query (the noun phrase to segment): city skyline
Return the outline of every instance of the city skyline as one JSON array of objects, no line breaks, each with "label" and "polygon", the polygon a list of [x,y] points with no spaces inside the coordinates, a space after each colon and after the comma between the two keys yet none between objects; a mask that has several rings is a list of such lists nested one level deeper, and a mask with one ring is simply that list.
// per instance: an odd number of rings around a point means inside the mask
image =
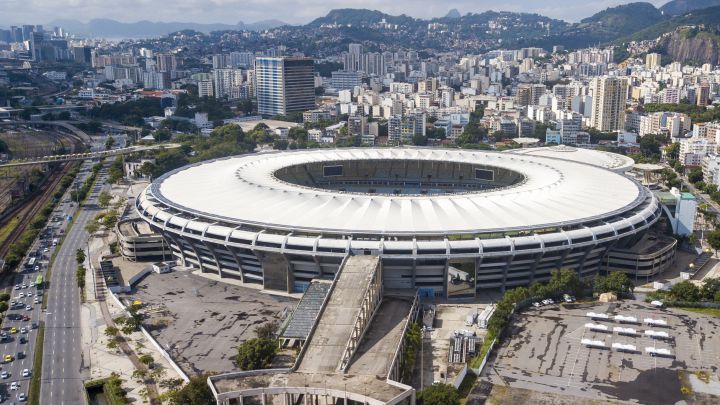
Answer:
[{"label": "city skyline", "polygon": [[[376,10],[392,15],[404,14],[415,18],[428,19],[445,16],[451,9],[457,9],[461,15],[491,11],[534,13],[571,22],[576,22],[606,8],[628,3],[622,0],[607,0],[570,5],[559,0],[552,0],[541,3],[524,0],[515,0],[499,4],[488,1],[476,2],[468,0],[456,0],[448,2],[438,2],[433,0],[403,1],[389,3],[376,0],[371,0],[360,5],[355,2],[345,0],[333,2],[330,6],[327,2],[288,0],[257,0],[246,2],[235,0],[219,0],[209,3],[192,0],[183,0],[173,3],[173,7],[158,8],[154,3],[146,0],[134,0],[120,4],[109,4],[95,0],[65,0],[61,1],[31,0],[31,6],[18,0],[8,0],[3,14],[0,18],[0,27],[25,23],[46,24],[68,20],[87,22],[94,19],[110,19],[127,23],[143,21],[160,22],[179,22],[213,24],[224,24],[251,23],[272,20],[279,20],[292,25],[301,25],[323,16],[333,9],[346,8],[359,8]],[[664,0],[651,0],[651,4],[657,7],[668,2]]]}]

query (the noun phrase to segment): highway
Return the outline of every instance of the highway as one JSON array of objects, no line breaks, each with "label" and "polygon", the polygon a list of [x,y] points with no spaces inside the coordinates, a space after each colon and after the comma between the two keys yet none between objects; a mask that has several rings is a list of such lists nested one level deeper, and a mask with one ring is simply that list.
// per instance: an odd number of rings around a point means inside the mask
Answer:
[{"label": "highway", "polygon": [[[75,275],[76,266],[75,253],[78,248],[84,248],[88,238],[85,226],[97,213],[97,197],[102,188],[106,178],[106,171],[103,169],[98,176],[96,184],[88,198],[85,206],[76,213],[73,226],[68,232],[61,246],[51,271],[50,286],[47,309],[45,316],[45,333],[40,404],[79,404],[84,401],[82,383],[84,362],[81,349],[80,297]],[[88,272],[87,277],[93,277]]]}]

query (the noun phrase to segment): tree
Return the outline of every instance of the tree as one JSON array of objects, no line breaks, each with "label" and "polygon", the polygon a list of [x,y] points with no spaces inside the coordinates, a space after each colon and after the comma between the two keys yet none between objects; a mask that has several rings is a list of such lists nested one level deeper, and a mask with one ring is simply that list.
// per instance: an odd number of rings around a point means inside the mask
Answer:
[{"label": "tree", "polygon": [[711,278],[706,280],[705,280],[701,290],[702,297],[707,300],[713,300],[717,293],[720,292],[720,278]]},{"label": "tree", "polygon": [[605,281],[605,286],[606,292],[612,292],[620,296],[632,293],[634,286],[632,282],[629,278],[626,273],[617,271],[613,272],[610,272]]},{"label": "tree", "polygon": [[0,302],[0,312],[4,312],[8,310],[9,307],[7,302]]},{"label": "tree", "polygon": [[277,351],[277,345],[274,340],[259,338],[254,338],[242,343],[238,348],[238,353],[236,357],[236,365],[242,370],[254,370],[267,368],[271,363]]},{"label": "tree", "polygon": [[688,181],[692,183],[696,183],[701,181],[703,180],[703,176],[702,169],[698,168],[693,168],[687,175]]},{"label": "tree", "polygon": [[185,386],[169,395],[169,401],[171,405],[215,405],[216,401],[207,383],[207,375],[200,375],[191,377],[189,382]]},{"label": "tree", "polygon": [[108,136],[105,143],[105,149],[108,150],[112,149],[115,144],[116,143],[114,138],[112,136]]},{"label": "tree", "polygon": [[436,383],[425,388],[418,393],[418,400],[423,405],[460,405],[460,396],[457,390],[454,386],[447,384]]},{"label": "tree", "polygon": [[270,340],[275,338],[275,335],[279,326],[276,321],[271,321],[258,326],[253,330],[257,338]]},{"label": "tree", "polygon": [[117,327],[113,326],[107,326],[105,329],[104,334],[109,337],[111,337],[115,336],[119,333],[119,329]]},{"label": "tree", "polygon": [[138,379],[143,380],[147,375],[147,370],[135,369],[132,374],[132,377]]},{"label": "tree", "polygon": [[103,209],[107,209],[110,205],[110,203],[113,197],[112,194],[107,191],[102,190],[98,196],[98,205]]},{"label": "tree", "polygon": [[671,295],[675,300],[689,302],[695,302],[699,301],[701,296],[701,292],[699,288],[693,283],[687,280],[676,284],[671,287],[670,292]]},{"label": "tree", "polygon": [[85,261],[86,257],[85,250],[80,248],[76,250],[76,260],[77,264],[81,264]]},{"label": "tree", "polygon": [[552,271],[550,280],[548,284],[549,288],[556,293],[566,293],[576,295],[578,295],[582,287],[582,283],[574,270],[565,268],[561,268]]},{"label": "tree", "polygon": [[90,234],[93,234],[97,232],[99,228],[99,225],[97,221],[93,220],[92,220],[88,222],[85,227],[86,231]]},{"label": "tree", "polygon": [[717,229],[707,234],[706,239],[706,240],[709,245],[715,252],[717,254],[718,250],[720,250],[720,229]]}]

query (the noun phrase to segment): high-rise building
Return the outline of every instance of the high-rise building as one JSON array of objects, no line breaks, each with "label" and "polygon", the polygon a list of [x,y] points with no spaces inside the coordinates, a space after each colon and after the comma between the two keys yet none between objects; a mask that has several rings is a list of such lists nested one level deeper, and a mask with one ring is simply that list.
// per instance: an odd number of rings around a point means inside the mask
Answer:
[{"label": "high-rise building", "polygon": [[255,61],[255,73],[258,113],[264,115],[282,115],[292,112],[300,112],[315,108],[314,67],[314,62],[312,58],[292,58],[258,57]]},{"label": "high-rise building", "polygon": [[171,54],[157,54],[156,57],[157,64],[157,68],[159,72],[169,72],[173,71],[177,69],[177,63],[175,55]]},{"label": "high-rise building", "polygon": [[198,82],[198,96],[201,97],[214,97],[213,81],[209,80],[201,80],[199,81]]},{"label": "high-rise building", "polygon": [[697,98],[696,103],[699,106],[708,106],[708,101],[710,97],[710,86],[708,82],[704,81],[698,86],[696,94]]},{"label": "high-rise building", "polygon": [[590,126],[600,131],[620,131],[624,126],[624,113],[627,97],[627,91],[628,85],[626,79],[622,78],[605,76],[594,78],[589,85],[592,92],[592,106]]},{"label": "high-rise building", "polygon": [[87,46],[74,46],[72,49],[72,58],[76,63],[90,65],[92,61],[92,48]]},{"label": "high-rise building", "polygon": [[213,69],[222,69],[227,67],[227,59],[225,55],[223,54],[217,54],[212,56],[212,63]]},{"label": "high-rise building", "polygon": [[646,67],[649,69],[653,69],[661,67],[661,55],[657,53],[648,53],[646,56]]},{"label": "high-rise building", "polygon": [[214,94],[216,98],[239,99],[239,93],[237,89],[243,82],[242,70],[231,68],[213,69]]},{"label": "high-rise building", "polygon": [[330,74],[332,75],[330,83],[333,88],[339,90],[351,90],[358,86],[362,86],[362,75],[360,72],[348,70],[340,70],[338,71],[334,71]]}]

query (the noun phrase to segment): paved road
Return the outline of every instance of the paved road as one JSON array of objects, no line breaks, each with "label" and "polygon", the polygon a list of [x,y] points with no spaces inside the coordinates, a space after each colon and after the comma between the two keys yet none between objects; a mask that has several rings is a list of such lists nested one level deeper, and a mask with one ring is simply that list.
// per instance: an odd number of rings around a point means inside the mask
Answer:
[{"label": "paved road", "polygon": [[[97,199],[99,192],[108,187],[104,185],[107,175],[105,168],[99,173],[95,187],[91,191],[85,205],[76,215],[73,227],[67,234],[56,257],[52,270],[47,310],[45,318],[45,338],[43,355],[42,382],[40,404],[83,404],[82,386],[83,368],[88,367],[83,358],[81,349],[80,300],[75,274],[76,267],[75,254],[77,249],[84,249],[88,238],[85,226],[98,212]],[[86,277],[93,277],[88,273]]]}]

